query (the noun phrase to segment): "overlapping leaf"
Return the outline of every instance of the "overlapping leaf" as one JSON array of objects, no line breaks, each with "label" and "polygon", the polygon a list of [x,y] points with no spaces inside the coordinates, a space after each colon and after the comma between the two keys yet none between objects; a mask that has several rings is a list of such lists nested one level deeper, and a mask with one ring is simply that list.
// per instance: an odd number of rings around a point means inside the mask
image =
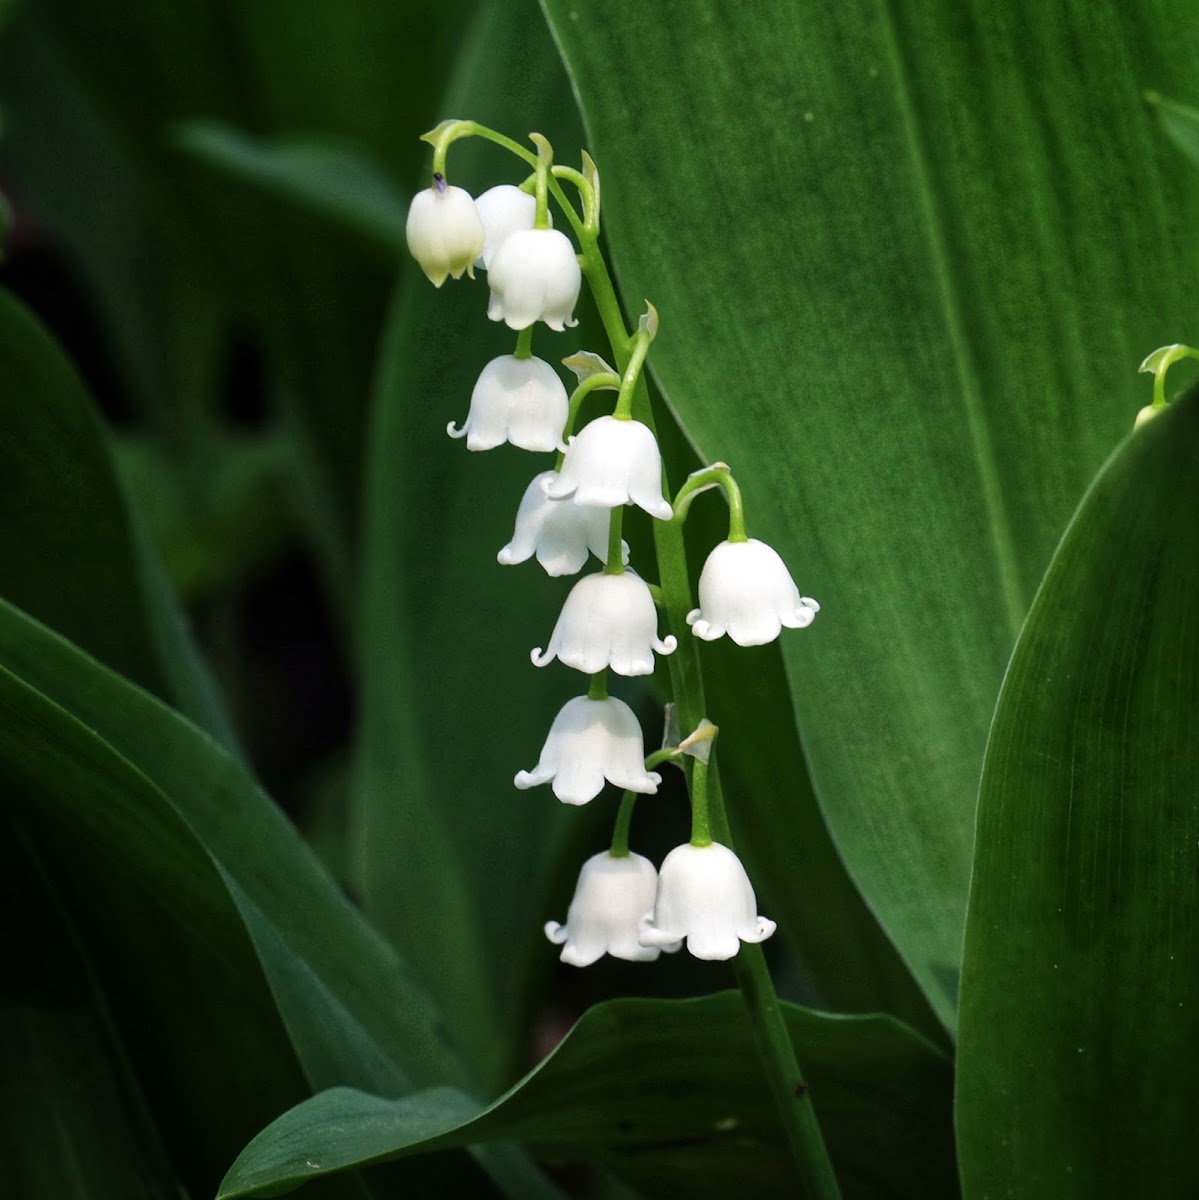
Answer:
[{"label": "overlapping leaf", "polygon": [[986,754],[964,961],[958,1114],[964,1187],[972,1198],[1007,1193],[1073,1198],[1188,1195],[1199,1189],[1199,1151],[1192,1136],[1199,1095],[1195,1048],[1199,1031],[1199,754],[1199,392],[1193,392],[1133,435],[1096,480],[1065,535],[1025,625],[1002,691]]},{"label": "overlapping leaf", "polygon": [[704,457],[731,461],[746,492],[751,532],[774,544],[824,610],[813,628],[783,642],[799,723],[820,800],[843,858],[948,1027],[953,1025],[979,763],[1003,668],[1031,596],[1069,513],[1143,398],[1134,370],[1147,349],[1176,339],[1199,266],[1199,197],[1181,186],[1139,96],[1147,77],[1169,93],[1193,77],[1199,51],[1176,34],[1190,18],[1181,0],[1148,12],[1033,3],[920,8],[862,0],[847,4],[576,4],[544,0],[580,97],[591,149],[603,172],[607,226],[621,282],[631,295],[651,297],[663,317],[651,364],[666,396]]},{"label": "overlapping leaf", "polygon": [[[321,1094],[279,1119],[247,1148],[222,1185],[221,1198],[274,1193],[353,1165],[477,1141],[508,1138],[531,1141],[556,1160],[597,1162],[620,1176],[678,1180],[692,1158],[703,1164],[703,1174],[691,1171],[689,1196],[714,1197],[751,1180],[755,1196],[793,1195],[793,1182],[780,1128],[753,1054],[751,1031],[738,994],[724,993],[692,1002],[616,1000],[590,1010],[549,1059],[492,1106],[482,1109],[451,1089],[426,1092],[395,1102],[344,1088]],[[888,1017],[837,1018],[788,1007],[787,1019],[821,1109],[826,1133],[847,1197],[936,1197],[954,1194],[947,1110],[949,1064],[921,1038]]]}]

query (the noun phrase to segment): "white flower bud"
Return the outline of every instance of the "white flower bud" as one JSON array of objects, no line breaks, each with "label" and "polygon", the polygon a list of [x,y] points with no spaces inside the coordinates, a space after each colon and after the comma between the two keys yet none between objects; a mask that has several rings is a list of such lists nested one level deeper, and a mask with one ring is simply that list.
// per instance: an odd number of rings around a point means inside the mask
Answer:
[{"label": "white flower bud", "polygon": [[552,366],[540,358],[503,355],[492,360],[484,367],[473,389],[467,419],[460,430],[450,421],[446,431],[453,438],[467,437],[467,448],[472,451],[488,450],[507,442],[529,451],[550,451],[561,449],[561,440],[568,414],[569,399],[564,385]]},{"label": "white flower bud", "polygon": [[503,240],[490,261],[488,279],[491,291],[488,315],[491,320],[504,321],[513,330],[521,330],[542,319],[555,332],[577,324],[572,314],[581,289],[581,273],[574,247],[565,234],[553,229],[529,229],[515,231]]},{"label": "white flower bud", "polygon": [[[606,559],[610,513],[605,509],[580,507],[567,502],[551,500],[544,491],[558,476],[553,470],[537,474],[526,489],[519,506],[512,540],[498,552],[497,559],[503,565],[512,565],[526,561],[535,554],[539,563],[550,577],[577,574],[586,563],[589,550],[602,561]],[[622,563],[628,563],[628,544],[622,541]]]},{"label": "white flower bud", "polygon": [[407,218],[406,233],[409,250],[435,287],[441,287],[448,275],[458,280],[465,271],[472,279],[474,263],[484,249],[484,226],[469,192],[442,182],[419,192],[413,197]]},{"label": "white flower bud", "polygon": [[501,184],[488,189],[474,200],[485,230],[485,244],[481,254],[474,264],[477,268],[487,269],[498,247],[510,234],[522,230],[531,230],[534,226],[536,210],[536,197],[513,185]]},{"label": "white flower bud", "polygon": [[698,588],[700,607],[689,612],[686,619],[694,634],[704,640],[714,640],[727,633],[740,646],[762,645],[777,638],[782,627],[803,628],[811,624],[820,607],[815,600],[801,596],[780,556],[769,546],[755,539],[742,542],[721,541],[710,553],[701,572]]},{"label": "white flower bud", "polygon": [[741,941],[758,943],[772,935],[776,923],[758,915],[752,886],[738,857],[724,845],[713,843],[704,847],[682,845],[669,852],[661,867],[654,907],[640,919],[640,944],[670,949],[686,938],[688,951],[695,957],[710,960],[725,960],[737,955]]},{"label": "white flower bud", "polygon": [[556,657],[566,665],[592,675],[608,667],[621,676],[651,675],[654,667],[653,650],[666,656],[676,648],[676,639],[671,635],[660,642],[657,637],[657,612],[647,584],[632,572],[617,575],[595,574],[585,576],[575,584],[568,596],[545,651],[537,647],[531,655],[534,665],[545,666]]},{"label": "white flower bud", "polygon": [[617,698],[594,699],[584,696],[569,700],[555,718],[541,752],[537,767],[531,772],[521,771],[515,777],[515,786],[523,790],[551,781],[554,794],[562,802],[574,805],[585,804],[599,794],[606,781],[619,788],[654,795],[661,780],[660,774],[645,770],[643,736],[635,714],[629,706]]},{"label": "white flower bud", "polygon": [[651,961],[659,957],[660,947],[642,945],[638,939],[638,921],[654,901],[657,877],[652,862],[632,852],[624,857],[615,857],[606,851],[592,857],[583,864],[564,925],[551,921],[544,926],[546,937],[555,944],[563,945],[561,960],[575,966],[588,966],[606,953],[630,961]]},{"label": "white flower bud", "polygon": [[569,439],[559,478],[548,485],[547,495],[555,499],[573,498],[574,504],[610,508],[629,503],[636,504],[657,519],[668,520],[673,516],[672,506],[663,497],[661,484],[662,468],[660,452],[652,431],[641,422],[605,416],[594,420]]}]

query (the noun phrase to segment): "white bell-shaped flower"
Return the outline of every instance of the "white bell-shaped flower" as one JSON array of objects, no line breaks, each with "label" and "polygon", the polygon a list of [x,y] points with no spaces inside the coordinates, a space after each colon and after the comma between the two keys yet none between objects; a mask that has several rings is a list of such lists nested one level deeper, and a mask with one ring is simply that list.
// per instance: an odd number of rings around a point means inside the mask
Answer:
[{"label": "white bell-shaped flower", "polygon": [[450,421],[446,431],[454,438],[466,437],[468,450],[487,451],[506,442],[530,451],[552,451],[561,448],[561,440],[568,414],[569,399],[563,382],[549,363],[537,357],[519,358],[513,355],[503,355],[491,360],[483,369],[473,389],[467,418],[460,430]]},{"label": "white bell-shaped flower", "polygon": [[513,185],[501,184],[484,191],[474,201],[485,230],[485,241],[483,251],[474,264],[476,268],[487,269],[498,247],[510,234],[522,230],[530,230],[534,227],[536,211],[536,197]]},{"label": "white bell-shaped flower", "polygon": [[534,649],[531,656],[534,666],[545,666],[556,657],[566,665],[592,675],[608,667],[621,676],[651,675],[654,667],[653,651],[664,655],[672,653],[678,643],[672,634],[660,641],[657,636],[657,612],[647,584],[631,571],[617,575],[599,573],[585,576],[574,585],[562,609],[546,650]]},{"label": "white bell-shaped flower", "polygon": [[491,290],[488,315],[491,320],[505,322],[513,330],[522,330],[540,319],[557,332],[576,324],[573,313],[581,287],[581,272],[574,247],[566,235],[554,229],[529,229],[513,232],[500,243],[488,266],[488,280]]},{"label": "white bell-shaped flower", "polygon": [[588,966],[606,953],[630,961],[652,961],[658,957],[661,947],[643,945],[639,940],[639,919],[654,902],[657,877],[653,863],[634,853],[618,858],[605,851],[590,858],[582,866],[565,925],[550,920],[544,927],[547,939],[563,948],[560,960],[575,966]]},{"label": "white bell-shaped flower", "polygon": [[655,794],[662,777],[645,769],[643,735],[635,714],[627,704],[614,697],[595,699],[584,696],[569,700],[555,718],[541,752],[538,764],[532,772],[522,771],[515,776],[514,785],[522,790],[552,781],[553,794],[564,803],[578,805],[587,803],[600,793],[606,781],[618,788],[644,794]]},{"label": "white bell-shaped flower", "polygon": [[[551,577],[577,574],[586,563],[589,551],[602,560],[606,559],[610,515],[607,510],[581,507],[567,502],[549,499],[544,490],[558,475],[551,470],[537,474],[526,489],[519,506],[512,540],[498,552],[497,559],[503,565],[514,565],[525,561],[535,554],[538,562]],[[628,563],[628,544],[622,541],[623,563]]]},{"label": "white bell-shaped flower", "polygon": [[473,279],[474,262],[483,251],[485,239],[484,226],[470,194],[462,188],[447,185],[439,178],[433,187],[417,192],[411,203],[406,224],[406,236],[410,252],[433,284],[439,288],[449,275],[458,280],[465,271]]},{"label": "white bell-shaped flower", "polygon": [[686,844],[671,850],[661,866],[654,906],[641,918],[639,939],[642,945],[670,948],[685,939],[690,953],[700,959],[725,960],[737,954],[741,942],[761,943],[775,931],[776,923],[757,914],[754,890],[738,857],[724,845],[714,843],[703,847]]},{"label": "white bell-shaped flower", "polygon": [[687,614],[687,622],[696,636],[713,641],[726,633],[740,646],[761,645],[777,638],[782,627],[803,628],[811,624],[820,607],[815,600],[801,596],[781,558],[773,548],[755,539],[740,542],[721,541],[710,553],[701,572],[698,588],[700,606]]},{"label": "white bell-shaped flower", "polygon": [[576,505],[610,508],[629,503],[636,504],[657,519],[668,520],[673,516],[672,506],[663,498],[661,455],[652,431],[641,422],[604,415],[592,421],[569,440],[559,477],[547,486],[547,494],[554,499],[572,498]]}]

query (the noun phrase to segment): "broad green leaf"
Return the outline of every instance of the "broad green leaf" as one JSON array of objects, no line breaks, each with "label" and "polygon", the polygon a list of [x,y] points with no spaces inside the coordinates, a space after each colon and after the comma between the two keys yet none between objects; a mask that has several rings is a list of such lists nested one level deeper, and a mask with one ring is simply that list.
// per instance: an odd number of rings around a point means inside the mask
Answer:
[{"label": "broad green leaf", "polygon": [[52,340],[16,300],[0,292],[0,412],[7,435],[0,444],[0,505],[6,516],[0,527],[0,594],[136,682],[169,699],[230,747],[236,743],[211,683],[182,624],[176,600],[162,579],[161,566],[123,492],[104,431],[80,380]]},{"label": "broad green leaf", "polygon": [[1130,438],[1099,475],[1064,536],[1025,624],[1000,697],[985,759],[964,962],[958,1112],[963,1179],[970,1197],[1004,1194],[1088,1198],[1191,1195],[1199,1191],[1199,1152],[1193,1135],[1199,1096],[1195,1046],[1199,1035],[1199,924],[1199,738],[1199,390],[1168,408]]},{"label": "broad green leaf", "polygon": [[604,188],[606,228],[625,294],[654,301],[663,324],[649,360],[662,391],[703,458],[730,461],[745,491],[750,532],[775,546],[823,610],[813,628],[781,641],[806,755],[833,837],[847,866],[948,1028],[953,1026],[979,764],[1004,665],[1057,537],[1087,484],[1148,393],[1135,368],[1151,348],[1178,339],[1199,267],[1199,195],[1183,186],[1137,97],[1146,76],[1170,91],[1194,77],[1199,55],[1187,4],[1172,0],[1147,13],[1072,3],[949,6],[673,3],[543,3],[572,74]]},{"label": "broad green leaf", "polygon": [[265,796],[241,766],[181,717],[10,607],[0,603],[0,664],[87,726],[139,770],[161,792],[160,804],[179,814],[220,868],[250,930],[282,1015],[295,1039],[297,1052],[315,1087],[358,1080],[358,1086],[400,1091],[410,1083],[463,1081],[436,1027],[436,1018],[422,991],[396,957],[339,892],[280,810]]},{"label": "broad green leaf", "polygon": [[1195,164],[1199,166],[1199,109],[1173,101],[1155,92],[1148,92],[1146,98],[1155,110],[1162,129],[1174,144]]},{"label": "broad green leaf", "polygon": [[354,146],[294,137],[269,142],[253,138],[235,129],[212,122],[195,121],[183,124],[175,132],[176,143],[183,149],[222,170],[357,229],[397,255],[404,252],[408,198],[402,195],[386,171]]},{"label": "broad green leaf", "polygon": [[5,969],[0,985],[0,1016],[6,1036],[6,1056],[0,1068],[0,1144],[6,1189],[14,1196],[54,1197],[58,1200],[176,1200],[180,1192],[175,1173],[106,1008],[102,990],[41,871],[8,819],[0,819],[0,904],[5,915],[1,932]]},{"label": "broad green leaf", "polygon": [[[726,1195],[738,1179],[760,1196],[793,1196],[793,1182],[780,1130],[752,1049],[752,1037],[739,994],[727,992],[693,1001],[618,1000],[592,1008],[546,1061],[486,1110],[451,1089],[437,1089],[395,1102],[346,1088],[325,1092],[284,1115],[248,1146],[221,1185],[220,1200],[282,1191],[348,1166],[477,1141],[508,1139],[534,1142],[553,1161],[595,1163],[616,1174],[674,1180],[697,1150],[705,1173],[686,1194],[698,1197]],[[847,1197],[941,1197],[955,1194],[949,1114],[950,1063],[904,1025],[885,1017],[831,1017],[788,1005],[786,1018],[802,1057]]]},{"label": "broad green leaf", "polygon": [[[85,954],[95,973],[95,982],[84,981],[73,1020],[81,1037],[111,1024],[108,1056],[122,1046],[130,1064],[110,1063],[129,1113],[138,1091],[182,1184],[200,1195],[214,1188],[222,1161],[281,1104],[294,1103],[308,1092],[250,941],[218,868],[156,787],[93,732],[6,669],[0,669],[0,787],[6,836],[29,849],[44,874],[45,905],[71,930],[64,947],[47,940],[42,948],[49,987],[58,964],[70,975],[73,959]],[[14,938],[32,937],[43,922],[26,898],[5,912],[5,926]],[[89,1138],[89,1121],[79,1122],[70,1090],[54,1103],[65,1139]],[[55,1021],[53,991],[29,995],[28,1021],[47,1027]],[[37,986],[38,971],[7,973],[7,990]],[[105,1168],[81,1157],[77,1169],[87,1175]]]},{"label": "broad green leaf", "polygon": [[[313,1088],[350,1084],[394,1095],[431,1083],[469,1084],[471,1080],[447,1042],[427,994],[394,952],[347,901],[287,820],[235,760],[185,720],[8,605],[0,603],[0,664],[30,695],[11,709],[15,718],[34,706],[33,688],[62,709],[44,722],[46,738],[76,738],[81,729],[145,775],[148,800],[126,804],[140,822],[157,821],[189,830],[218,869],[244,923],[305,1076]],[[483,1158],[488,1173],[514,1194],[545,1186],[523,1158],[498,1146]],[[55,763],[60,750],[20,754],[16,719],[11,724],[15,761],[25,772],[44,759],[50,782],[63,787]],[[88,776],[67,789],[93,823],[104,818],[93,802],[99,782]],[[128,964],[127,979],[137,980],[136,965]],[[101,856],[93,866],[102,871],[108,862]],[[119,933],[125,925],[113,918],[112,929]],[[185,1043],[202,1051],[203,1039]]]},{"label": "broad green leaf", "polygon": [[[534,764],[554,715],[568,697],[586,688],[572,671],[531,667],[528,652],[547,638],[572,580],[549,579],[535,562],[501,568],[495,555],[510,539],[518,503],[530,479],[553,461],[509,446],[474,454],[445,435],[447,421],[464,421],[474,383],[488,359],[513,350],[515,333],[487,321],[485,275],[434,290],[420,272],[407,274],[388,319],[375,395],[367,492],[362,649],[363,709],[352,828],[357,874],[368,913],[433,988],[448,1025],[485,1080],[498,1087],[517,1073],[510,1060],[527,1007],[530,973],[553,960],[540,930],[548,916],[547,869],[563,829],[578,829],[593,813],[565,812],[547,788],[521,793],[512,786],[515,773]],[[553,140],[562,159],[574,161],[578,139],[566,81],[532,3],[483,7],[465,42],[446,109],[518,129],[539,129]],[[450,178],[475,191],[498,182],[523,180],[528,168],[491,147],[460,143],[449,155]],[[542,329],[534,338],[533,352],[554,363],[580,348],[577,330],[561,336]]]}]

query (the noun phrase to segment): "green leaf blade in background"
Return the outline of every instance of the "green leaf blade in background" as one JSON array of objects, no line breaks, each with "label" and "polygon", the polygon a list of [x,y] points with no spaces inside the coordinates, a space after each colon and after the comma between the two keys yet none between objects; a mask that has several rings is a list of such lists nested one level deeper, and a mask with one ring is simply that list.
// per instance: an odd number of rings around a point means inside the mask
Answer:
[{"label": "green leaf blade in background", "polygon": [[[689,1197],[717,1197],[752,1179],[755,1196],[793,1195],[793,1179],[780,1129],[753,1054],[751,1034],[739,994],[726,992],[690,1001],[617,1000],[590,1009],[556,1050],[517,1086],[483,1111],[452,1090],[426,1092],[395,1103],[344,1089],[323,1093],[281,1117],[248,1146],[221,1186],[221,1200],[292,1189],[306,1179],[376,1159],[495,1139],[528,1140],[555,1162],[592,1162],[628,1182],[658,1181],[648,1194],[677,1196],[680,1177],[690,1179]],[[786,1018],[820,1102],[824,1125],[847,1198],[949,1197],[956,1193],[948,1115],[949,1061],[911,1030],[889,1017],[832,1017],[787,1005]],[[705,1178],[685,1175],[689,1154],[697,1145],[704,1149]]]},{"label": "green leaf blade in background", "polygon": [[1193,1134],[1199,1093],[1199,785],[1199,392],[1192,392],[1137,431],[1098,477],[1066,533],[1023,630],[1003,688],[985,759],[964,963],[957,1113],[964,1188],[968,1198],[1005,1194],[1087,1198],[1190,1195],[1199,1190],[1199,1155]]},{"label": "green leaf blade in background", "polygon": [[6,515],[0,529],[0,595],[73,641],[117,671],[173,703],[230,748],[237,742],[210,678],[184,626],[178,603],[163,578],[162,566],[121,484],[104,428],[84,386],[56,344],[29,313],[9,295],[0,292],[0,409],[6,434],[0,449],[0,507]]},{"label": "green leaf blade in background", "polygon": [[5,916],[2,929],[6,981],[0,988],[0,1017],[7,1036],[6,1063],[0,1074],[0,1151],[3,1155],[6,1186],[14,1195],[72,1200],[175,1200],[180,1192],[177,1176],[112,1023],[101,984],[71,932],[63,912],[29,848],[6,817],[0,823],[0,898]]},{"label": "green leaf blade in background", "polygon": [[201,160],[324,215],[330,216],[370,237],[394,255],[406,252],[405,228],[409,198],[402,195],[384,170],[355,147],[322,140],[290,138],[267,142],[218,123],[195,121],[180,125],[175,132],[175,143]]},{"label": "green leaf blade in background", "polygon": [[[196,838],[150,782],[93,732],[5,668],[0,670],[0,780],[6,836],[38,867],[46,910],[40,917],[26,901],[5,916],[16,939],[48,926],[41,969],[5,974],[3,999],[41,1027],[53,1027],[56,1006],[44,995],[39,1003],[22,990],[42,980],[59,995],[59,1025],[75,1006],[77,1034],[103,1035],[122,1107],[80,1124],[71,1087],[53,1106],[63,1123],[63,1137],[84,1147],[88,1134],[112,1119],[114,1138],[121,1128],[120,1109],[143,1128],[150,1121],[162,1145],[147,1167],[166,1149],[179,1184],[201,1194],[215,1186],[214,1172],[244,1137],[280,1107],[304,1097],[307,1089],[250,940],[220,874]],[[85,1005],[60,994],[72,972],[84,974],[80,985],[92,993]],[[12,1164],[15,1172],[45,1144],[45,1131],[37,1131]],[[83,1156],[77,1168],[85,1177],[96,1168]]]},{"label": "green leaf blade in background", "polygon": [[[405,274],[388,317],[373,398],[362,594],[362,719],[351,820],[356,874],[367,913],[433,988],[448,1026],[484,1081],[495,1088],[511,1081],[520,1066],[532,985],[554,961],[540,931],[548,916],[548,876],[566,833],[597,813],[567,812],[546,788],[520,793],[512,778],[535,761],[558,707],[584,688],[574,671],[532,668],[528,651],[548,637],[572,580],[549,579],[535,562],[502,568],[495,557],[511,536],[517,508],[529,480],[553,461],[508,445],[474,454],[445,435],[446,422],[464,420],[478,373],[492,356],[511,352],[516,334],[487,320],[486,275],[433,289],[419,271]],[[581,138],[566,79],[533,3],[482,7],[466,32],[445,107],[506,130],[539,129],[553,141],[562,160],[576,161]],[[522,181],[526,165],[476,141],[455,145],[447,167],[452,181],[477,193],[494,183]],[[534,337],[533,353],[554,364],[583,346],[584,325],[560,335],[542,328]]]},{"label": "green leaf blade in background", "polygon": [[1134,373],[1146,349],[1175,339],[1199,266],[1199,199],[1176,179],[1139,96],[1149,78],[1171,91],[1195,74],[1199,38],[1181,2],[1146,13],[1075,3],[916,9],[883,3],[727,5],[617,2],[598,7],[548,0],[543,3],[572,75],[604,186],[606,225],[619,278],[628,295],[653,299],[663,320],[650,363],[665,397],[703,457],[730,461],[744,489],[751,533],[774,545],[824,610],[812,629],[782,638],[805,753],[834,839],[852,875],[949,1029],[954,1027],[977,778],[995,697],[1021,618],[1059,534],[1085,486],[1148,393]]}]

